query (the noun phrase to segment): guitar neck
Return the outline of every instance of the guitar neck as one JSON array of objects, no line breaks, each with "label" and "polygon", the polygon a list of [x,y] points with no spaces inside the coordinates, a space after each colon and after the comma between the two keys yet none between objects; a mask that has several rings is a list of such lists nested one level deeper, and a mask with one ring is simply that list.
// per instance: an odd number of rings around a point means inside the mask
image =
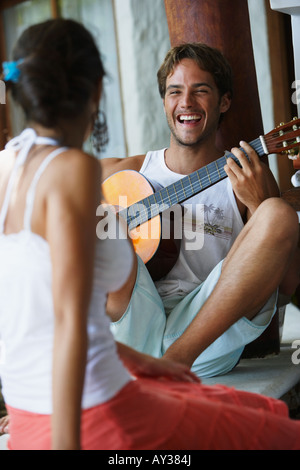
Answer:
[{"label": "guitar neck", "polygon": [[[129,229],[135,228],[163,212],[165,210],[177,204],[181,203],[227,177],[224,168],[228,157],[233,158],[238,165],[239,163],[238,159],[231,153],[227,154],[213,162],[180,179],[174,183],[156,192],[125,209],[121,210],[119,214],[126,219]],[[260,157],[266,154],[266,150],[263,144],[263,140],[259,138],[249,143]]]}]

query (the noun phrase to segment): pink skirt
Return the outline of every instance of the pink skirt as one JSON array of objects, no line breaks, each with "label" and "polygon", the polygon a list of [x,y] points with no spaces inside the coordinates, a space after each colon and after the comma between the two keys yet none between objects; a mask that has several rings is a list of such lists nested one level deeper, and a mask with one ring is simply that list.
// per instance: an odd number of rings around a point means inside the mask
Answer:
[{"label": "pink skirt", "polygon": [[[287,406],[281,401],[219,385],[211,386],[178,382],[139,379],[128,384],[110,401],[82,412],[81,443],[83,450],[198,450],[229,450],[264,449],[269,450],[300,449],[300,421],[289,420]],[[39,450],[51,448],[51,416],[26,412],[8,407],[10,418],[10,431],[9,448],[16,450]]]}]

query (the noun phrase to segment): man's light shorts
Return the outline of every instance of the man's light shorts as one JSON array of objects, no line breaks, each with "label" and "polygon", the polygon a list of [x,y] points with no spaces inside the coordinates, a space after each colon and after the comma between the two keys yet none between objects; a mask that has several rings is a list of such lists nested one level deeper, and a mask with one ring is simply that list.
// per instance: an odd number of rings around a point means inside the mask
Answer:
[{"label": "man's light shorts", "polygon": [[[116,340],[126,344],[137,350],[160,358],[172,343],[179,338],[198,312],[214,288],[221,273],[222,261],[217,265],[204,282],[185,297],[168,299],[165,305],[160,297],[144,263],[138,257],[138,269],[136,282],[130,303],[120,320],[111,324],[111,330]],[[277,296],[277,291],[271,297],[256,317],[251,321],[244,317],[239,320],[226,331],[203,352],[199,356],[195,361],[191,370],[199,377],[210,377],[227,373],[235,367],[239,360],[245,346],[260,336],[269,324],[276,310]]]}]

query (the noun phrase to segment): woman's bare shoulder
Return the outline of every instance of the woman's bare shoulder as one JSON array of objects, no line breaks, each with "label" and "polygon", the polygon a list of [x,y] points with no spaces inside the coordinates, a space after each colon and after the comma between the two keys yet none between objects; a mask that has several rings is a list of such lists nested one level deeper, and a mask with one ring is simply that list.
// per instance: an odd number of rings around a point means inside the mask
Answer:
[{"label": "woman's bare shoulder", "polygon": [[63,179],[65,171],[68,171],[69,176],[73,175],[74,176],[79,175],[79,177],[82,173],[91,173],[96,172],[97,175],[100,175],[100,170],[98,162],[96,158],[85,152],[79,149],[70,148],[61,153],[60,158],[54,159],[53,172],[57,172],[59,165],[61,169],[61,175]]},{"label": "woman's bare shoulder", "polygon": [[[43,194],[53,195],[56,193],[59,197],[68,198],[70,195],[72,200],[84,200],[89,193],[92,195],[95,190],[99,191],[100,198],[101,176],[101,169],[96,158],[78,149],[72,149],[70,148],[61,153],[60,158],[55,158],[49,167],[43,183]],[[87,187],[91,191],[86,191]]]}]

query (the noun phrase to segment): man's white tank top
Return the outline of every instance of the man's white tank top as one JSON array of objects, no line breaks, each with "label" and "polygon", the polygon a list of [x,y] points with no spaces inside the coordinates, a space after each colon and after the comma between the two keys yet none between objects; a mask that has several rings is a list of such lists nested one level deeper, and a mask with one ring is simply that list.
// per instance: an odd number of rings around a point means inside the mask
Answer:
[{"label": "man's white tank top", "polygon": [[[9,142],[7,146],[19,151],[15,166],[6,190],[6,196],[0,212],[0,374],[4,399],[11,407],[37,413],[52,414],[52,369],[54,314],[52,294],[52,268],[48,241],[31,231],[31,218],[35,196],[35,192],[41,176],[51,161],[66,149],[59,147],[46,157],[34,177],[27,195],[23,229],[19,233],[4,234],[4,226],[13,183],[19,166],[23,164],[31,147],[36,143],[57,145],[48,139],[37,137],[33,129],[27,129],[18,137]],[[107,291],[116,290],[123,285],[129,275],[132,264],[132,255],[127,241],[121,233],[120,239],[111,239],[97,240],[95,258],[93,288],[88,317],[88,349],[82,408],[88,408],[107,401],[115,395],[131,378],[118,357],[114,340],[110,331],[110,322],[105,313]],[[0,157],[5,158],[5,150]]]},{"label": "man's white tank top", "polygon": [[[182,296],[191,291],[207,278],[212,269],[224,258],[244,225],[241,217],[229,179],[226,178],[182,203],[184,214],[179,211],[175,211],[175,233],[180,234],[180,226],[182,226],[182,237],[180,255],[174,267],[164,278],[156,282],[159,293],[164,298],[177,295]],[[171,171],[165,164],[165,149],[148,152],[146,156],[140,171],[153,186],[155,190],[172,184],[185,176]]]}]

